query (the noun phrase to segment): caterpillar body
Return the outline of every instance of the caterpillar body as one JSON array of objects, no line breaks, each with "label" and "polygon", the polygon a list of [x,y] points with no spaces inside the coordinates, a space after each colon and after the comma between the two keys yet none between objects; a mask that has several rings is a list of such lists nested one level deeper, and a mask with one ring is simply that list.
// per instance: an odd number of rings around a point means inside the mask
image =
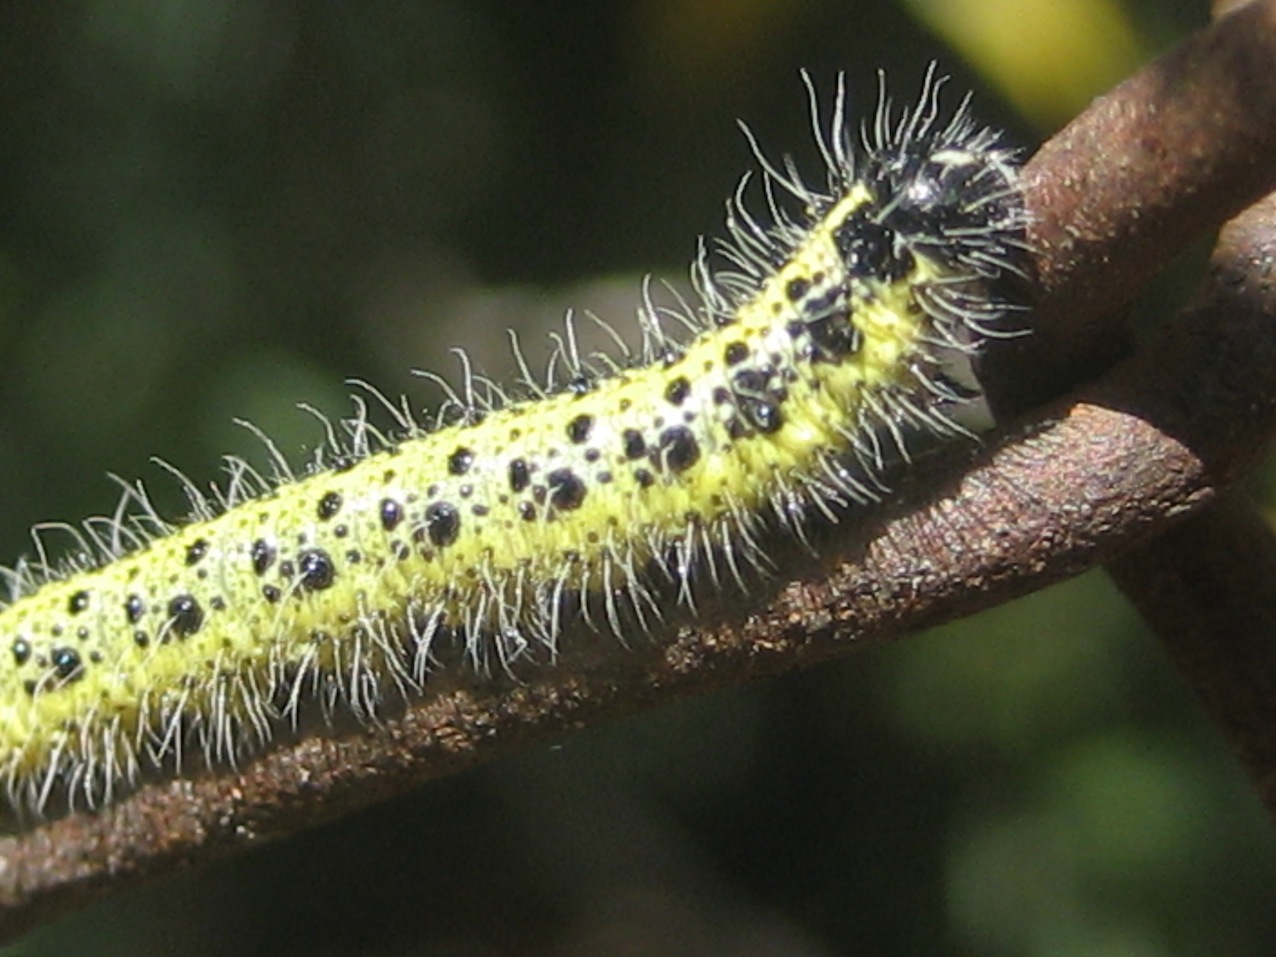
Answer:
[{"label": "caterpillar body", "polygon": [[[970,117],[967,97],[947,120],[939,109],[940,80],[930,72],[915,106],[896,113],[883,93],[874,123],[852,141],[841,80],[827,129],[805,75],[826,182],[808,186],[789,159],[776,166],[749,139],[763,172],[769,224],[748,213],[741,188],[727,205],[728,238],[712,256],[702,250],[692,268],[697,302],[671,310],[647,303],[639,317],[643,340],[639,356],[580,356],[570,324],[556,356],[568,373],[541,385],[526,370],[514,398],[469,372],[440,421],[423,428],[401,407],[395,432],[376,429],[362,412],[330,431],[331,461],[295,478],[277,454],[279,475],[267,478],[235,459],[227,486],[209,496],[186,484],[193,514],[180,525],[159,518],[140,485],[128,488],[114,517],[84,523],[73,556],[54,560],[36,535],[37,557],[7,572],[12,599],[0,610],[0,769],[11,810],[23,818],[58,805],[98,807],[193,749],[211,766],[234,762],[288,728],[310,701],[369,720],[387,695],[421,693],[443,647],[459,647],[479,669],[554,648],[565,628],[577,620],[622,636],[660,619],[664,590],[690,606],[695,589],[740,582],[768,563],[762,542],[776,528],[801,536],[812,512],[829,514],[881,498],[883,461],[907,454],[912,435],[961,432],[951,414],[975,393],[951,371],[999,329],[1009,307],[998,284],[1024,263],[1023,217],[1011,152]],[[691,333],[666,336],[660,323],[673,317]]]}]

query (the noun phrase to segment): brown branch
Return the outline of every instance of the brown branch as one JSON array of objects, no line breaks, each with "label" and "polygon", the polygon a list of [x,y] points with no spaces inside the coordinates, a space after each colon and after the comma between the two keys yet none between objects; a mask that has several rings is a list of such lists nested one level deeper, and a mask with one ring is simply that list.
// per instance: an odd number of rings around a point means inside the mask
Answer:
[{"label": "brown branch", "polygon": [[[1262,0],[1234,12],[1097,99],[1084,114],[1044,145],[1025,170],[1026,192],[1035,224],[1031,238],[1039,254],[1038,289],[1041,301],[1033,317],[1033,334],[1005,352],[990,373],[999,408],[1016,412],[1032,408],[1111,365],[1127,348],[1124,311],[1148,281],[1192,241],[1205,236],[1276,186],[1276,169],[1270,159],[1276,146],[1276,86],[1272,83],[1276,27],[1276,4]],[[1030,378],[1015,374],[1030,368]]]},{"label": "brown branch", "polygon": [[1244,502],[1224,502],[1109,566],[1111,575],[1153,628],[1179,670],[1197,690],[1209,714],[1221,730],[1249,774],[1268,809],[1276,814],[1276,540],[1268,523]]},{"label": "brown branch", "polygon": [[[1193,686],[1254,782],[1261,800],[1276,815],[1276,540],[1269,523],[1244,502],[1233,497],[1111,564],[1108,570],[1124,593],[1141,612],[1187,681]],[[1203,321],[1249,322],[1260,335],[1276,311],[1276,281],[1256,265],[1276,259],[1276,197],[1275,193],[1244,212],[1225,228],[1212,258],[1213,281],[1202,298],[1201,311],[1217,313]],[[1215,2],[1215,15],[1221,16],[1239,5],[1234,2]],[[1219,310],[1233,310],[1238,300],[1244,304],[1241,314],[1218,315]]]},{"label": "brown branch", "polygon": [[[959,479],[912,494],[857,533],[858,542],[790,584],[758,613],[627,649],[579,645],[552,667],[527,673],[525,683],[494,681],[447,687],[376,728],[312,737],[267,752],[237,772],[151,784],[99,814],[74,814],[0,841],[0,937],[8,937],[106,892],[287,833],[516,748],[664,700],[811,664],[1012,598],[1106,560],[1208,504],[1241,472],[1276,425],[1276,336],[1252,315],[1233,323],[1231,305],[1220,301],[1217,312],[1200,312],[1146,356],[1134,359],[1074,400],[1049,407],[977,456]],[[1044,314],[1054,340],[1085,342],[1117,290],[1121,298],[1192,236],[1211,228],[1272,187],[1276,107],[1262,65],[1276,62],[1276,0],[1264,0],[1204,33],[1105,98],[1034,160],[1028,171],[1028,200],[1037,217]]]}]

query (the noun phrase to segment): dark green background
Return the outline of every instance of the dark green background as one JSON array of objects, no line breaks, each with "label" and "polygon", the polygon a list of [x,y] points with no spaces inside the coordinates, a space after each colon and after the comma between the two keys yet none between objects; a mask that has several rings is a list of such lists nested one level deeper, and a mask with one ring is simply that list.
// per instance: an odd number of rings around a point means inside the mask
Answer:
[{"label": "dark green background", "polygon": [[[589,307],[627,330],[644,272],[681,282],[698,234],[719,232],[723,202],[750,161],[733,119],[746,118],[771,150],[813,157],[798,68],[808,67],[824,90],[845,69],[860,116],[872,110],[879,65],[906,100],[932,57],[977,95],[977,112],[1028,147],[1043,137],[964,61],[891,2],[742,2],[272,2],[99,0],[4,6],[0,34],[0,556],[27,552],[32,523],[110,512],[117,494],[104,476],[141,477],[172,515],[182,508],[174,484],[146,460],[158,454],[203,485],[216,478],[220,454],[260,455],[233,417],[248,417],[291,453],[321,441],[319,424],[293,408],[302,399],[336,416],[348,412],[346,377],[364,378],[421,406],[439,398],[409,368],[454,369],[446,349],[461,344],[495,375],[507,374],[506,327],[537,348],[567,307]],[[34,935],[12,954],[786,954],[1260,955],[1276,937],[1276,839],[1244,780],[1174,674],[1111,587],[1096,575],[948,629],[791,678],[662,709],[498,764],[251,855],[119,897]],[[1126,3],[1149,54],[1201,20],[1200,4]]]}]

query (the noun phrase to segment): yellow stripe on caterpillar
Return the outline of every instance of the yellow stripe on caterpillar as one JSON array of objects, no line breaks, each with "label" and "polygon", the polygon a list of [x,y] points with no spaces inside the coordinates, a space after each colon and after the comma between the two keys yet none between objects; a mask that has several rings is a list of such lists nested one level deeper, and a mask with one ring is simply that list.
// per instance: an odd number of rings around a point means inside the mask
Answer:
[{"label": "yellow stripe on caterpillar", "polygon": [[825,136],[807,79],[828,182],[815,189],[755,151],[763,169],[770,223],[763,227],[735,196],[718,267],[702,252],[692,270],[701,301],[675,315],[693,334],[679,341],[660,330],[666,312],[649,303],[639,316],[644,342],[637,362],[579,358],[570,325],[556,360],[567,364],[567,380],[556,390],[529,381],[523,398],[480,402],[471,377],[449,405],[451,423],[427,430],[400,411],[397,434],[383,436],[360,411],[331,442],[334,464],[300,478],[265,479],[236,462],[229,487],[212,502],[187,484],[195,514],[177,527],[160,520],[139,487],[128,490],[115,518],[87,523],[79,534],[80,555],[62,566],[44,555],[9,572],[14,599],[0,611],[0,772],[11,806],[21,817],[62,804],[100,806],[150,771],[177,768],[182,750],[195,748],[210,767],[236,761],[290,726],[310,701],[369,719],[389,694],[421,694],[441,647],[459,645],[474,666],[512,665],[534,647],[554,648],[564,627],[579,618],[622,636],[659,618],[663,590],[690,605],[693,588],[745,579],[766,561],[762,541],[775,528],[802,536],[811,512],[828,514],[882,497],[884,462],[907,454],[912,434],[961,432],[950,414],[973,396],[947,369],[954,356],[969,359],[1009,310],[997,284],[1022,261],[1023,217],[1009,152],[970,119],[965,102],[942,124],[933,72],[916,106],[897,118],[883,95],[873,131],[855,148],[845,130],[843,84]]}]

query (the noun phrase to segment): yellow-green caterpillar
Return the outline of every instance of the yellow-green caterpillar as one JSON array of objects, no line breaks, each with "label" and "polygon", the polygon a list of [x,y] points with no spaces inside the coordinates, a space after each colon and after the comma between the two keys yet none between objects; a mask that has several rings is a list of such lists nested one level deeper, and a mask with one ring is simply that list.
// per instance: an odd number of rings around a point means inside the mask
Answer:
[{"label": "yellow-green caterpillar", "polygon": [[[566,379],[550,389],[526,374],[515,398],[480,388],[469,375],[443,424],[426,430],[400,410],[398,431],[385,435],[359,413],[332,442],[335,462],[301,477],[263,478],[242,462],[214,500],[188,486],[194,513],[179,526],[160,519],[139,487],[130,489],[114,517],[84,524],[78,553],[58,562],[43,552],[8,573],[13,598],[0,611],[0,780],[19,817],[59,804],[101,806],[149,772],[178,765],[182,750],[196,750],[210,766],[233,762],[289,726],[309,701],[369,718],[388,694],[420,694],[443,641],[458,643],[475,665],[512,664],[536,647],[552,649],[565,627],[578,619],[622,635],[659,618],[662,595],[690,604],[694,588],[741,581],[766,559],[760,542],[773,526],[801,535],[810,515],[879,499],[884,460],[905,454],[911,433],[958,433],[950,413],[974,395],[955,373],[1008,311],[997,283],[1022,262],[1024,221],[1011,154],[969,116],[966,101],[944,121],[932,72],[916,106],[897,116],[884,97],[859,146],[846,127],[843,83],[826,133],[807,79],[827,181],[810,187],[787,159],[777,168],[753,145],[763,169],[769,224],[755,220],[738,193],[728,204],[728,235],[713,266],[703,250],[692,270],[699,301],[678,310],[642,309],[642,353],[634,359],[580,358],[570,328],[555,360],[566,364]],[[671,318],[691,330],[686,337],[667,336],[660,323]]]}]

